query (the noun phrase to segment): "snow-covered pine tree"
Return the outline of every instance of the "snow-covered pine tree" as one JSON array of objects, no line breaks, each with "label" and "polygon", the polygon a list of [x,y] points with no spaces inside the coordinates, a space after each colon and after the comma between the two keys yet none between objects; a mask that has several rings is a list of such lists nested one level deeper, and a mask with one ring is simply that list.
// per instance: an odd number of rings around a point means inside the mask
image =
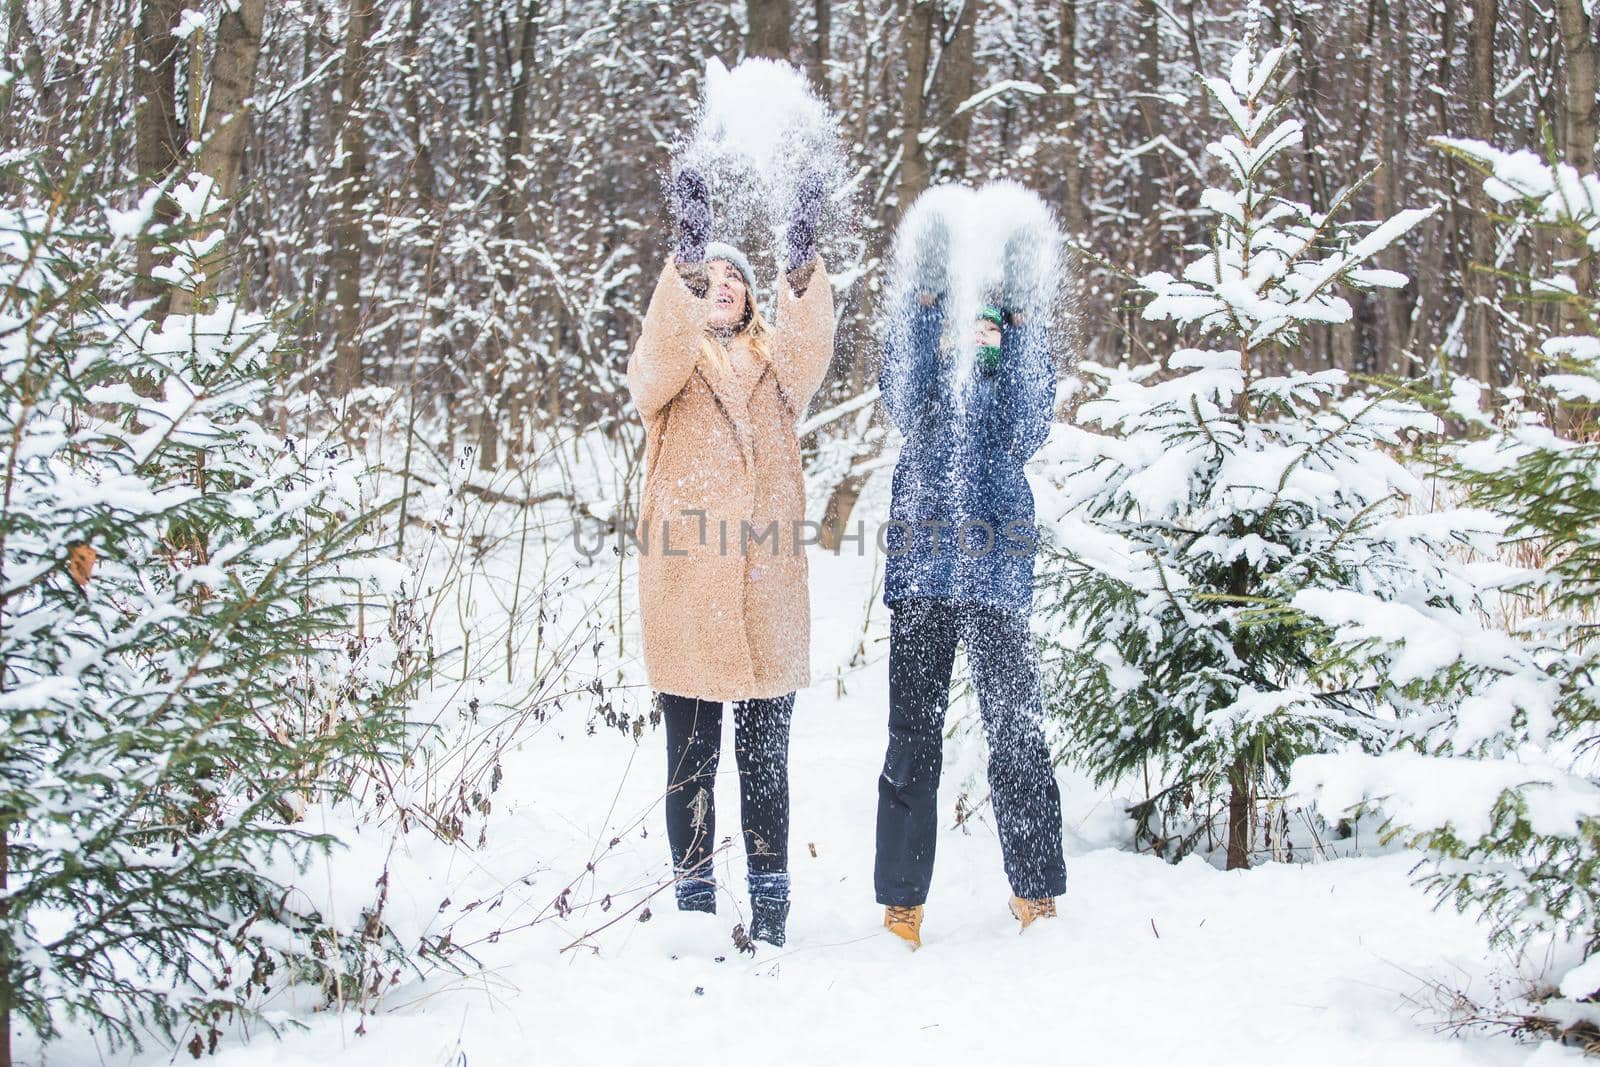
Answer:
[{"label": "snow-covered pine tree", "polygon": [[[1431,854],[1422,877],[1441,897],[1488,920],[1494,940],[1514,950],[1554,934],[1587,959],[1579,965],[1556,954],[1560,993],[1575,1000],[1600,992],[1600,782],[1594,759],[1600,732],[1600,510],[1600,447],[1593,416],[1600,399],[1600,297],[1594,285],[1600,248],[1600,177],[1530,151],[1505,152],[1479,141],[1440,140],[1441,147],[1486,172],[1485,193],[1506,212],[1501,220],[1508,241],[1525,243],[1528,262],[1557,250],[1538,278],[1498,273],[1509,297],[1536,302],[1556,315],[1519,315],[1524,325],[1546,324],[1529,342],[1545,373],[1488,410],[1478,384],[1458,381],[1447,404],[1477,435],[1455,453],[1453,476],[1470,504],[1491,510],[1506,524],[1505,554],[1524,565],[1506,568],[1498,583],[1507,595],[1498,613],[1509,631],[1445,628],[1418,614],[1380,616],[1377,606],[1304,597],[1297,605],[1335,627],[1338,646],[1351,663],[1397,687],[1428,687],[1448,700],[1448,714],[1407,716],[1406,748],[1385,754],[1348,753],[1305,758],[1292,771],[1296,790],[1332,816],[1359,807],[1383,812],[1387,833]],[[1541,1012],[1589,1013],[1585,1006],[1545,1004]]]},{"label": "snow-covered pine tree", "polygon": [[[359,765],[394,759],[406,730],[387,683],[360,685],[360,701],[311,700],[318,678],[337,673],[347,690],[364,669],[349,646],[355,595],[384,568],[359,541],[374,513],[359,501],[354,473],[327,450],[274,436],[261,423],[282,361],[275,320],[224,297],[197,294],[191,314],[147,318],[148,304],[126,306],[137,243],[151,233],[167,247],[156,273],[164,286],[192,291],[222,235],[201,223],[215,207],[209,179],[198,178],[119,211],[87,191],[58,186],[0,211],[0,710],[0,1026],[20,1021],[48,1040],[65,1018],[86,1022],[117,1046],[157,1033],[187,1041],[196,1054],[268,984],[372,978],[376,959],[396,952],[378,914],[342,917],[359,925],[334,935],[311,905],[282,884],[331,841],[297,818],[307,805],[343,797]],[[181,230],[154,228],[152,207],[162,194],[177,201]],[[7,187],[25,188],[23,166],[14,160]]]},{"label": "snow-covered pine tree", "polygon": [[[1248,45],[1233,58],[1229,77],[1204,82],[1232,131],[1209,146],[1230,184],[1204,192],[1200,204],[1214,218],[1210,245],[1176,277],[1160,271],[1140,280],[1152,297],[1143,316],[1175,322],[1212,347],[1181,348],[1162,363],[1119,369],[1083,365],[1081,373],[1102,387],[1064,437],[1065,462],[1055,473],[1066,508],[1054,536],[1059,554],[1040,597],[1057,647],[1050,701],[1071,739],[1072,753],[1103,782],[1156,773],[1160,784],[1134,810],[1142,838],[1164,853],[1182,855],[1210,828],[1213,800],[1227,795],[1227,866],[1248,865],[1255,797],[1278,787],[1295,756],[1383,731],[1369,693],[1317,685],[1317,638],[1281,607],[1301,588],[1356,588],[1383,597],[1431,595],[1460,607],[1471,589],[1450,579],[1441,561],[1455,532],[1448,523],[1410,524],[1399,513],[1421,486],[1394,456],[1411,432],[1438,425],[1420,406],[1391,397],[1359,395],[1337,370],[1266,377],[1261,370],[1269,352],[1297,347],[1307,326],[1346,323],[1353,313],[1338,288],[1400,287],[1407,278],[1366,264],[1431,212],[1411,209],[1375,225],[1336,221],[1354,186],[1321,213],[1272,192],[1303,129],[1278,100],[1283,47],[1256,57]],[[1204,811],[1200,824],[1169,834],[1169,817]]]}]

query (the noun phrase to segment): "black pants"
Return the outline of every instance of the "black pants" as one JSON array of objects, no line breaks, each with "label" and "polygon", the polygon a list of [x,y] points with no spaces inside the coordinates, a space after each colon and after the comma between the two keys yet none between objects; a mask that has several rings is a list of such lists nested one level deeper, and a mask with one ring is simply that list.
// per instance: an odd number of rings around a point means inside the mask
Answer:
[{"label": "black pants", "polygon": [[875,887],[879,904],[916,905],[926,901],[933,869],[937,829],[937,790],[942,764],[942,735],[957,640],[965,646],[989,744],[988,776],[1007,877],[1015,894],[1028,898],[1055,896],[1065,891],[1065,866],[1062,852],[1060,798],[1043,732],[1038,665],[1026,617],[981,606],[938,599],[917,599],[895,603],[891,617],[889,742],[879,786]]},{"label": "black pants", "polygon": [[[657,697],[666,727],[669,784],[665,800],[669,841],[680,902],[704,903],[716,892],[711,855],[716,845],[714,783],[719,761],[722,721],[722,703],[662,693]],[[788,899],[789,792],[787,758],[789,734],[794,698],[792,693],[782,697],[735,702],[735,755],[739,771],[742,824],[752,895]]]}]

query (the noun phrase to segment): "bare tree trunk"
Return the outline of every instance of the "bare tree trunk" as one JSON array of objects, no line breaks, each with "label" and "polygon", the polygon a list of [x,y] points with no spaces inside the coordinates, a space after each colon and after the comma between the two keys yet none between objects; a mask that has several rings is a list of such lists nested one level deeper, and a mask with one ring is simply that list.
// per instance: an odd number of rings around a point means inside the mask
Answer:
[{"label": "bare tree trunk", "polygon": [[368,41],[377,18],[372,0],[351,0],[340,85],[340,104],[345,112],[339,125],[341,145],[337,185],[338,204],[333,225],[330,265],[333,276],[335,353],[335,394],[342,398],[362,384],[361,316],[362,262],[366,235],[361,214],[364,206],[368,149],[365,127],[365,111],[361,96],[368,60]]},{"label": "bare tree trunk", "polygon": [[[172,33],[183,7],[183,0],[142,0],[134,45],[135,63],[133,74],[136,171],[141,182],[154,185],[166,181],[179,163],[182,144],[176,109],[176,74],[180,42]],[[134,297],[144,299],[161,295],[164,287],[152,277],[155,242],[148,234],[138,245]],[[165,196],[156,202],[154,220],[158,225],[173,222],[177,210]],[[158,316],[167,310],[163,301],[151,312]]]},{"label": "bare tree trunk", "polygon": [[831,101],[831,91],[828,67],[831,56],[831,0],[815,0],[814,8],[816,27],[814,42],[811,58],[811,70],[812,80],[821,98],[826,101]]},{"label": "bare tree trunk", "polygon": [[[1584,176],[1595,171],[1597,127],[1597,93],[1600,89],[1597,77],[1592,21],[1585,10],[1583,0],[1555,0],[1564,60],[1565,84],[1562,144],[1566,161]],[[1593,281],[1591,267],[1586,257],[1581,257],[1575,267],[1575,279],[1579,294],[1588,294]]]},{"label": "bare tree trunk", "polygon": [[787,60],[792,48],[791,23],[791,6],[788,0],[747,0],[746,4],[749,28],[746,43],[746,53],[751,56]]},{"label": "bare tree trunk", "polygon": [[[26,0],[8,0],[7,15],[7,64],[13,71],[24,71],[35,93],[34,105],[49,115],[60,114],[55,93],[45,71],[45,59],[28,18]],[[8,91],[5,95],[8,116],[16,103],[17,97],[14,91]]]},{"label": "bare tree trunk", "polygon": [[[1251,786],[1253,775],[1247,753],[1241,751],[1227,772],[1230,789],[1226,870],[1248,869],[1252,806]],[[1252,592],[1252,570],[1247,560],[1240,558],[1233,561],[1228,586],[1229,595],[1240,600]],[[1242,421],[1250,421],[1249,392],[1242,389],[1237,402],[1237,413]],[[1249,373],[1248,349],[1241,346],[1247,377]]]},{"label": "bare tree trunk", "polygon": [[210,90],[206,102],[197,168],[214,179],[222,196],[230,199],[236,191],[249,124],[249,100],[254,89],[262,42],[265,0],[240,0],[237,7],[224,9],[219,21]]},{"label": "bare tree trunk", "polygon": [[[1477,182],[1470,182],[1469,260],[1464,266],[1463,282],[1466,296],[1466,344],[1477,379],[1493,385],[1500,377],[1497,331],[1491,303],[1495,283],[1490,271],[1494,254],[1495,234],[1489,215],[1494,206]],[[1468,126],[1471,136],[1492,144],[1495,134],[1494,55],[1498,0],[1474,0],[1468,37],[1467,98],[1471,113]]]},{"label": "bare tree trunk", "polygon": [[411,0],[405,39],[405,55],[410,68],[403,85],[407,111],[416,145],[416,157],[412,169],[412,180],[419,196],[431,208],[438,200],[436,176],[430,140],[430,132],[423,116],[422,100],[417,88],[417,66],[421,55],[419,40],[428,7],[422,0]]},{"label": "bare tree trunk", "polygon": [[[1159,152],[1149,150],[1122,164],[1126,168],[1137,167],[1137,173],[1127,175],[1132,187],[1131,202],[1136,221],[1129,229],[1124,258],[1138,269],[1150,264],[1160,240],[1163,223],[1157,216],[1161,198],[1158,180]],[[1160,23],[1160,5],[1154,0],[1146,0],[1140,5],[1139,44],[1135,84],[1138,96],[1138,136],[1147,141],[1156,137],[1163,128],[1161,112]],[[1125,352],[1131,355],[1143,351],[1154,342],[1160,328],[1146,322],[1128,302],[1123,317],[1122,339]]]},{"label": "bare tree trunk", "polygon": [[1249,766],[1242,756],[1230,770],[1228,776],[1230,789],[1226,870],[1248,869],[1249,865],[1251,802],[1249,787]]},{"label": "bare tree trunk", "polygon": [[[1157,3],[1147,0],[1143,5],[1138,62],[1139,108],[1143,138],[1155,138],[1163,127],[1161,118],[1160,25],[1161,15]],[[1149,217],[1159,200],[1155,171],[1157,156],[1154,152],[1145,152],[1137,159],[1140,170],[1136,191],[1136,209],[1141,224],[1150,227],[1152,223]]]},{"label": "bare tree trunk", "polygon": [[1285,5],[1296,41],[1297,66],[1295,91],[1297,99],[1297,116],[1303,124],[1304,132],[1300,153],[1312,193],[1312,203],[1325,206],[1329,201],[1328,184],[1323,169],[1323,161],[1317,152],[1326,142],[1317,106],[1325,94],[1319,76],[1322,65],[1314,49],[1318,34],[1314,21],[1298,2],[1291,0]]},{"label": "bare tree trunk", "polygon": [[509,295],[515,284],[519,271],[507,252],[507,246],[514,240],[519,207],[524,201],[521,187],[528,170],[523,144],[526,134],[528,89],[536,51],[540,0],[526,0],[521,21],[502,157],[503,179],[498,195],[496,237],[501,246],[497,280],[502,296]]},{"label": "bare tree trunk", "polygon": [[[1372,124],[1378,141],[1376,153],[1382,165],[1373,187],[1373,216],[1384,219],[1399,207],[1405,152],[1398,107],[1383,108]],[[1397,42],[1398,28],[1407,24],[1403,12],[1392,12],[1390,4],[1374,2],[1377,26],[1378,67],[1389,71],[1394,83],[1407,84],[1412,76],[1410,60],[1402,42]],[[1401,290],[1383,290],[1379,298],[1383,306],[1385,345],[1391,359],[1399,363],[1410,346],[1413,331],[1411,314],[1417,294],[1415,286]],[[1432,287],[1424,287],[1425,294],[1432,293]]]},{"label": "bare tree trunk", "polygon": [[1562,134],[1563,148],[1566,160],[1582,174],[1594,171],[1597,128],[1597,74],[1592,22],[1581,0],[1557,0],[1556,5],[1562,46],[1565,62],[1565,118]]},{"label": "bare tree trunk", "polygon": [[916,198],[928,185],[929,167],[925,146],[921,139],[926,110],[926,83],[931,55],[935,12],[932,0],[912,0],[905,22],[902,43],[906,56],[906,70],[902,93],[901,120],[901,155],[898,186],[897,213],[901,218]]},{"label": "bare tree trunk", "polygon": [[[241,0],[237,8],[227,9],[220,15],[210,88],[207,92],[196,169],[214,180],[216,193],[230,204],[237,189],[249,125],[249,102],[255,83],[262,41],[265,0]],[[171,312],[181,314],[191,311],[195,297],[207,293],[226,260],[226,252],[220,249],[206,257],[203,264],[204,277],[194,295],[180,289],[171,295]]]},{"label": "bare tree trunk", "polygon": [[[1465,350],[1467,315],[1461,305],[1466,293],[1450,293],[1448,301],[1442,299],[1453,268],[1466,261],[1470,253],[1466,236],[1469,224],[1463,218],[1461,176],[1448,170],[1444,176],[1446,203],[1440,214],[1442,225],[1436,230],[1437,240],[1429,252],[1437,258],[1436,272],[1419,275],[1438,278],[1441,284],[1429,288],[1440,291],[1430,295],[1453,310],[1450,317],[1458,321],[1462,330],[1457,339],[1463,358],[1470,354]],[[1430,6],[1438,41],[1433,56],[1435,63],[1433,78],[1437,89],[1429,94],[1436,108],[1436,129],[1447,130],[1457,128],[1451,114],[1451,104],[1460,95],[1455,48],[1460,19],[1458,0],[1439,0]],[[1397,25],[1405,27],[1408,20],[1400,19]]]},{"label": "bare tree trunk", "polygon": [[936,97],[947,114],[952,115],[942,139],[948,173],[960,181],[967,177],[968,148],[972,123],[972,113],[952,114],[973,94],[976,76],[974,62],[975,32],[980,6],[979,0],[964,0],[951,33],[943,44],[936,74]]},{"label": "bare tree trunk", "polygon": [[483,75],[483,50],[479,42],[481,37],[480,29],[475,20],[472,32],[465,35],[463,60],[466,85],[466,115],[469,123],[476,124],[480,122],[479,102]]},{"label": "bare tree trunk", "polygon": [[[540,14],[540,0],[526,0],[520,19],[502,159],[502,183],[498,193],[496,232],[498,264],[495,296],[502,322],[515,323],[514,295],[521,272],[513,257],[519,210],[526,199],[523,188],[528,169],[524,151],[528,106],[528,92],[535,60]],[[498,468],[501,458],[501,439],[507,347],[498,331],[490,338],[491,356],[480,385],[482,410],[479,422],[479,467],[485,471]]]},{"label": "bare tree trunk", "polygon": [[1059,132],[1062,148],[1060,163],[1062,179],[1062,220],[1069,235],[1075,239],[1081,239],[1087,226],[1082,190],[1081,146],[1078,127],[1077,0],[1060,0],[1059,75],[1063,84],[1058,100],[1059,110]]}]

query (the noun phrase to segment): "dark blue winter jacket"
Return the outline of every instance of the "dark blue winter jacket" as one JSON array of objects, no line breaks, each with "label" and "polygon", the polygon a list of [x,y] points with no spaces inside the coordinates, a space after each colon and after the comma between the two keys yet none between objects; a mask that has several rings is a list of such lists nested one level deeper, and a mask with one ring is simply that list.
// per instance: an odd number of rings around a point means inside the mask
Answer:
[{"label": "dark blue winter jacket", "polygon": [[1024,613],[1031,610],[1035,540],[1033,496],[1023,466],[1046,438],[1053,411],[1057,378],[1043,327],[1032,323],[1002,327],[999,366],[991,372],[974,365],[965,380],[963,404],[957,404],[954,359],[939,352],[944,313],[942,299],[929,307],[912,298],[907,320],[889,331],[880,379],[883,402],[905,438],[893,477],[884,598],[887,604],[918,597],[941,597]]}]

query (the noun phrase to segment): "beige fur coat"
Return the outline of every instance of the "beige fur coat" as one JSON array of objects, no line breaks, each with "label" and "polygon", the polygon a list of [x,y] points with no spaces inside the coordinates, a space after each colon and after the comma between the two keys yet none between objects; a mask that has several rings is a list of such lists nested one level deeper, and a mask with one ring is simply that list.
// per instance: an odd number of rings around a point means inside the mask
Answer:
[{"label": "beige fur coat", "polygon": [[670,261],[660,276],[627,369],[628,387],[646,430],[646,475],[638,525],[639,591],[646,666],[652,689],[676,695],[726,701],[782,695],[809,685],[809,623],[808,572],[804,549],[805,496],[796,424],[825,375],[833,353],[834,325],[832,288],[819,262],[801,296],[783,278],[776,322],[768,339],[771,362],[761,360],[743,333],[728,342],[730,372],[724,377],[700,360],[711,301],[694,296]]}]

